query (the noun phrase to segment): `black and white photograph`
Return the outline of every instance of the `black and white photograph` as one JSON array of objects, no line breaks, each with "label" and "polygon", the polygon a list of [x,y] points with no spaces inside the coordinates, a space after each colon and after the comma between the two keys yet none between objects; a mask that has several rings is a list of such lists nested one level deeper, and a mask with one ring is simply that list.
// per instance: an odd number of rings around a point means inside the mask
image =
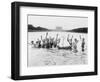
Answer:
[{"label": "black and white photograph", "polygon": [[27,16],[28,27],[27,42],[28,49],[27,60],[27,66],[30,67],[41,66],[45,66],[66,65],[81,65],[88,64],[88,29],[88,17],[72,16],[66,16],[48,15],[38,15],[30,14],[28,15]]},{"label": "black and white photograph", "polygon": [[93,75],[97,75],[97,7],[89,6],[72,5],[56,4],[37,3],[25,2],[13,2],[12,5],[12,42],[11,71],[11,78],[15,80],[34,79],[48,78],[65,77],[82,76]]}]

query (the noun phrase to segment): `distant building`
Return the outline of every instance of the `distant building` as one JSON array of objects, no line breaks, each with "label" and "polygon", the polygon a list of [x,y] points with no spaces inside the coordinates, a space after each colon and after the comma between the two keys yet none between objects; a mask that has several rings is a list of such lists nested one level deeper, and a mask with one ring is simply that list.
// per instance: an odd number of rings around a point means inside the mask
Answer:
[{"label": "distant building", "polygon": [[59,26],[58,27],[57,25],[56,30],[63,30],[63,28]]}]

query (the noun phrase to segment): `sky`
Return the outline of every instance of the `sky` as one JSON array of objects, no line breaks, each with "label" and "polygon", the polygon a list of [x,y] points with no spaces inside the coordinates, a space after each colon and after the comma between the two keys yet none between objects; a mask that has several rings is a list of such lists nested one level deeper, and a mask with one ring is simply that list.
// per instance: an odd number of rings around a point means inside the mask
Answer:
[{"label": "sky", "polygon": [[56,29],[56,27],[62,27],[63,30],[69,30],[73,29],[78,28],[88,27],[88,18],[86,17],[77,17],[73,16],[75,17],[71,16],[70,17],[68,16],[58,16],[44,15],[28,15],[28,24],[31,24],[36,27],[39,26],[49,29]]}]

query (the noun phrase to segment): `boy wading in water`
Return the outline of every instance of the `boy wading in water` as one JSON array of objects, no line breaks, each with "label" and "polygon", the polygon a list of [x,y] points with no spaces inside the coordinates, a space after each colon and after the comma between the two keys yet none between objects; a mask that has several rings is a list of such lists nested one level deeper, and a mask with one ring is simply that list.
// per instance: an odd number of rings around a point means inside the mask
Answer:
[{"label": "boy wading in water", "polygon": [[81,47],[81,51],[84,52],[85,50],[85,38],[81,38],[81,37],[80,35],[81,42],[82,40]]},{"label": "boy wading in water", "polygon": [[75,38],[73,44],[72,42],[73,51],[74,53],[78,52],[77,47],[78,40]]},{"label": "boy wading in water", "polygon": [[73,35],[71,39],[69,39],[69,34],[67,40],[70,45],[70,49],[72,50],[72,43]]},{"label": "boy wading in water", "polygon": [[82,42],[82,46],[81,44],[82,50],[83,53],[84,51],[85,43],[85,39],[83,37]]},{"label": "boy wading in water", "polygon": [[34,41],[31,41],[32,49],[34,46]]}]

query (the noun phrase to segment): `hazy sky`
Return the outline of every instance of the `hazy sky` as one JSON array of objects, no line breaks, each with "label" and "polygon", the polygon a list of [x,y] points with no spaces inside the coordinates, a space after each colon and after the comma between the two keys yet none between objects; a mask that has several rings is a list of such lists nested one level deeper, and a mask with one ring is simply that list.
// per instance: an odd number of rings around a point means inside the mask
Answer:
[{"label": "hazy sky", "polygon": [[86,17],[71,17],[65,16],[67,17],[61,16],[46,16],[40,15],[42,16],[38,15],[28,15],[28,24],[31,24],[36,27],[39,26],[50,29],[56,29],[56,27],[62,27],[64,31],[65,30],[68,30],[78,28],[84,27],[88,27],[88,18]]}]

